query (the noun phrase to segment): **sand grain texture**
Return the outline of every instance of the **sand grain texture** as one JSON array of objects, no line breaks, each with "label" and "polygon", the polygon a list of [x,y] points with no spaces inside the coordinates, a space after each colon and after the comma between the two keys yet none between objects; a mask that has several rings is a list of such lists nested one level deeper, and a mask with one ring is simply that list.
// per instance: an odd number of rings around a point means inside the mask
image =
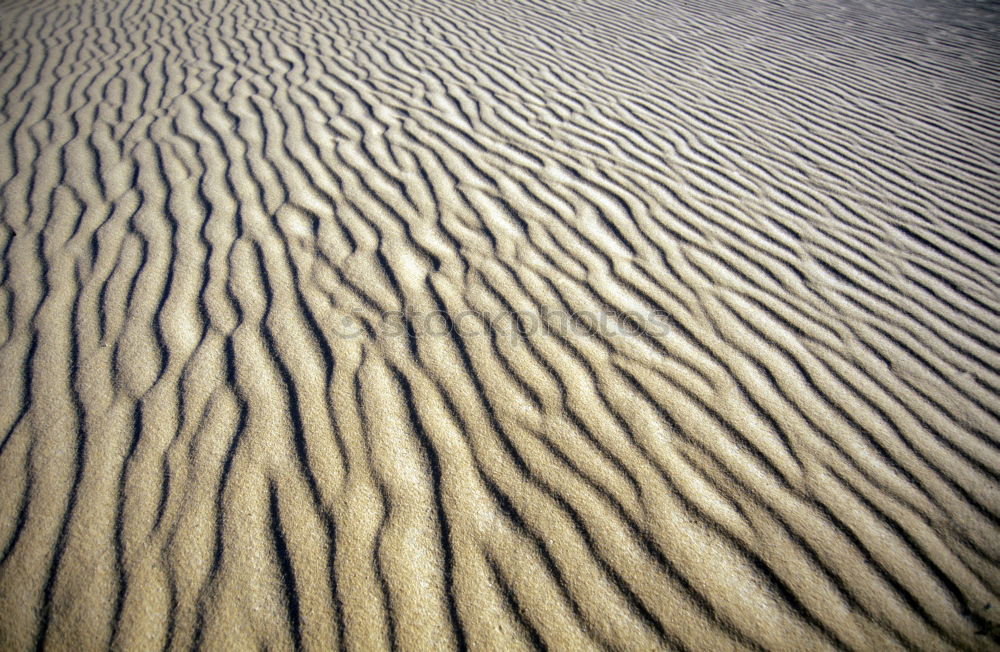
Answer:
[{"label": "sand grain texture", "polygon": [[120,0],[0,1],[0,649],[656,649],[989,649],[1000,643],[1000,118],[1000,22],[995,3],[826,0],[468,2]]}]

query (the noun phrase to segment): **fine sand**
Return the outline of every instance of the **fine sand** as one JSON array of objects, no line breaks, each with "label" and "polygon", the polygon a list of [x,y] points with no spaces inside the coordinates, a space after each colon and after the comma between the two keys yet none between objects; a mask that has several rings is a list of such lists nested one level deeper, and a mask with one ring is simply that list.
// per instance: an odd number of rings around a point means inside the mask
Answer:
[{"label": "fine sand", "polygon": [[482,649],[1000,649],[1000,12],[997,4],[972,0],[510,0],[0,0],[0,650]]}]

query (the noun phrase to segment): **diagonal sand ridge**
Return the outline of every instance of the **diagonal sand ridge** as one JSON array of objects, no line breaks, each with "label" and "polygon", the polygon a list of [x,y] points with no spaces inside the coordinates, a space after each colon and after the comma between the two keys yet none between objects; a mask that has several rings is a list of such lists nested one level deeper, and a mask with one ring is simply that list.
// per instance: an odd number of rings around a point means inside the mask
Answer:
[{"label": "diagonal sand ridge", "polygon": [[333,0],[0,0],[0,649],[595,649],[986,649],[1000,647],[1000,118],[1000,18],[995,3],[826,0],[472,2]]}]

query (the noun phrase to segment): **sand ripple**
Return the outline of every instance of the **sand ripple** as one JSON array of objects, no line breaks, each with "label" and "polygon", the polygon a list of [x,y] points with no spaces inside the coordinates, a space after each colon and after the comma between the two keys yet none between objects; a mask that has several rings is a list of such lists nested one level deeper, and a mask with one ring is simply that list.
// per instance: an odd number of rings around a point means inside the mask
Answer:
[{"label": "sand ripple", "polygon": [[0,649],[129,649],[516,649],[984,649],[1000,642],[1000,117],[1000,22],[994,3],[829,0],[471,2],[439,1],[0,0]]}]

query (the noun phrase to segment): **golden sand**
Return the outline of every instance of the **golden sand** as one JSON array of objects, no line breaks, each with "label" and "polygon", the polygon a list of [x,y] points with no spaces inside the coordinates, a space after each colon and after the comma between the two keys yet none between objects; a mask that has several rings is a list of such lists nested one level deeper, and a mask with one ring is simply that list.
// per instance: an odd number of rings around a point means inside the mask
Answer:
[{"label": "golden sand", "polygon": [[521,649],[987,649],[1000,643],[1000,118],[1000,15],[991,3],[824,0],[474,2],[462,0],[0,0],[0,649]]}]

